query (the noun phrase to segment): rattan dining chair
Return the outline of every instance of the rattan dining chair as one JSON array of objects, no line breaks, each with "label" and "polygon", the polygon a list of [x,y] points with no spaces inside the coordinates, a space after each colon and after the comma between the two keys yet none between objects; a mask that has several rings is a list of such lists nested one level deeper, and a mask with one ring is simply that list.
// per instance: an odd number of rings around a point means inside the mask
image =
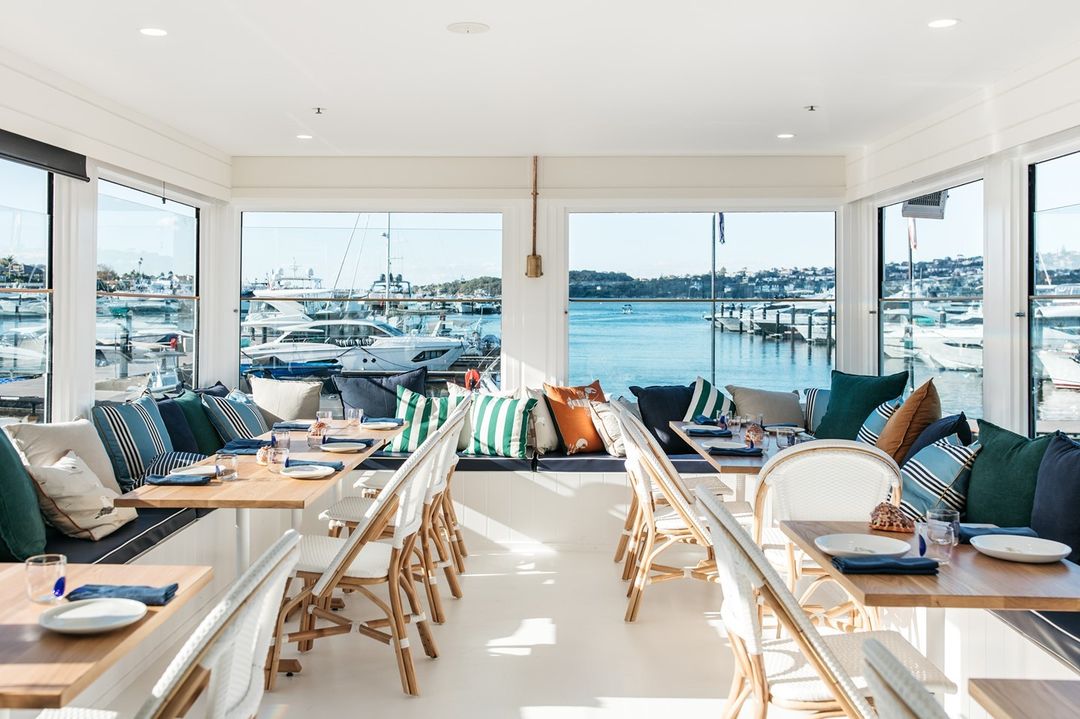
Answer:
[{"label": "rattan dining chair", "polygon": [[[723,591],[721,615],[737,664],[723,718],[733,719],[752,696],[756,703],[755,717],[766,718],[770,706],[810,712],[816,717],[843,716],[871,718],[875,716],[866,699],[869,692],[862,671],[863,644],[872,639],[890,648],[894,655],[927,686],[943,691],[955,691],[955,686],[934,665],[923,657],[897,632],[882,631],[820,635],[773,566],[743,526],[709,492],[697,490],[697,507],[705,518],[717,561],[717,575]],[[772,612],[790,637],[767,640],[763,638],[760,602]]]},{"label": "rattan dining chair", "polygon": [[[136,714],[136,719],[174,719],[185,715],[199,697],[206,697],[204,716],[208,719],[249,719],[257,713],[263,695],[265,655],[272,636],[274,619],[288,580],[298,560],[300,536],[290,529],[260,557],[235,581],[192,633],[163,673]],[[47,710],[39,714],[39,719],[115,719],[117,712],[75,707]]]},{"label": "rattan dining chair", "polygon": [[[384,489],[369,505],[362,520],[346,538],[305,534],[300,543],[300,555],[296,575],[302,582],[301,590],[284,601],[278,615],[274,643],[269,656],[268,688],[272,689],[278,672],[283,669],[281,652],[285,643],[296,643],[301,651],[310,650],[315,640],[354,631],[393,647],[404,691],[412,696],[419,693],[406,625],[415,622],[425,653],[433,659],[438,653],[431,629],[414,584],[413,551],[421,527],[426,490],[443,443],[455,442],[465,415],[459,412],[448,422],[426,438],[394,474]],[[334,589],[350,590],[365,597],[385,616],[369,620],[353,620],[331,610]],[[297,631],[285,634],[284,625],[287,617],[296,609],[300,609],[300,625]],[[389,544],[376,541],[392,521],[394,529]],[[386,586],[388,602],[372,593],[373,586]],[[288,668],[295,672],[299,667],[291,661]]]},{"label": "rattan dining chair", "polygon": [[887,648],[876,640],[870,639],[864,645],[865,675],[873,697],[874,706],[879,719],[950,719],[933,696]]}]

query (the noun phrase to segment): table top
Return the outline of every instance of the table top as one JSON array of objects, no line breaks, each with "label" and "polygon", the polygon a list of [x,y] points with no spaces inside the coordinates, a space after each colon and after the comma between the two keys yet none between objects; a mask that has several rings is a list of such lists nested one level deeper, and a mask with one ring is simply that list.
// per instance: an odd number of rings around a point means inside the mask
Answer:
[{"label": "table top", "polygon": [[[390,430],[366,430],[362,425],[349,427],[343,420],[333,420],[331,427],[331,436],[338,439],[355,438],[372,438],[378,440],[368,449],[354,453],[330,453],[318,451],[298,451],[298,448],[306,450],[306,433],[301,431],[292,432],[290,458],[327,461],[342,461],[344,469],[324,479],[310,480],[298,480],[270,472],[268,468],[257,463],[254,455],[238,455],[238,480],[226,482],[215,481],[203,486],[166,486],[144,485],[120,496],[114,501],[115,505],[140,508],[256,508],[305,509],[337,483],[342,473],[351,471],[377,451],[387,442],[405,430],[404,426]],[[213,464],[212,457],[198,464]],[[261,438],[270,439],[268,433]]]},{"label": "table top", "polygon": [[15,709],[58,708],[68,704],[115,663],[145,641],[152,638],[166,620],[200,591],[212,578],[212,568],[207,566],[99,565],[69,564],[67,568],[67,585],[73,589],[88,583],[163,585],[175,582],[180,586],[173,599],[165,606],[149,608],[145,617],[131,626],[105,634],[74,637],[50,632],[37,625],[38,616],[50,606],[30,602],[25,593],[24,568],[22,564],[0,564],[0,708]]},{"label": "table top", "polygon": [[1047,610],[1080,611],[1080,566],[1067,562],[1048,564],[1025,564],[995,559],[981,554],[969,545],[956,546],[950,563],[941,566],[937,575],[845,575],[833,566],[830,557],[816,548],[814,538],[828,534],[849,533],[881,535],[911,542],[915,535],[873,531],[864,522],[835,522],[789,521],[780,523],[780,528],[792,541],[863,605],[874,607],[907,607],[974,608],[1004,610]]},{"label": "table top", "polygon": [[708,447],[705,443],[712,441],[717,441],[717,438],[699,437],[692,437],[688,435],[685,428],[694,424],[681,421],[671,421],[669,424],[673,432],[685,441],[690,447],[710,464],[718,474],[742,474],[757,475],[768,460],[775,452],[775,447],[765,450],[762,457],[715,456],[708,453]]},{"label": "table top", "polygon": [[1052,717],[1075,716],[1080,706],[1080,681],[1072,680],[981,679],[969,679],[969,694],[978,701],[994,719],[1048,719]]}]

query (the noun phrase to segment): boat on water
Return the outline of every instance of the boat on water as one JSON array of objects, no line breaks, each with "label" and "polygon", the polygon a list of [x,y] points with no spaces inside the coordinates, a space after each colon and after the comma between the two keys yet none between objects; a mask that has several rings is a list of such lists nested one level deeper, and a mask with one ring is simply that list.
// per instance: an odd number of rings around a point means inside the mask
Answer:
[{"label": "boat on water", "polygon": [[0,295],[0,318],[9,319],[34,319],[46,317],[48,313],[48,301],[40,295],[18,296]]},{"label": "boat on water", "polygon": [[621,311],[623,315],[628,315],[633,313],[633,308],[630,302],[622,305]]},{"label": "boat on water", "polygon": [[1080,390],[1080,350],[1074,347],[1071,351],[1067,350],[1042,350],[1037,353],[1038,358],[1043,367],[1045,374],[1049,376],[1055,388]]}]

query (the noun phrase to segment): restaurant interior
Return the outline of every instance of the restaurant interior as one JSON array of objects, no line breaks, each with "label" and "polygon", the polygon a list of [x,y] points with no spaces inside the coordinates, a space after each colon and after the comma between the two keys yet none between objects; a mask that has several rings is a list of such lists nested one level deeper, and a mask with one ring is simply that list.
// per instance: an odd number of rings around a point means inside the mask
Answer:
[{"label": "restaurant interior", "polygon": [[861,719],[1080,718],[1080,5],[1065,0],[833,3],[460,2],[57,1],[6,4],[0,29],[0,719],[296,718],[324,715],[562,719],[851,717]]}]

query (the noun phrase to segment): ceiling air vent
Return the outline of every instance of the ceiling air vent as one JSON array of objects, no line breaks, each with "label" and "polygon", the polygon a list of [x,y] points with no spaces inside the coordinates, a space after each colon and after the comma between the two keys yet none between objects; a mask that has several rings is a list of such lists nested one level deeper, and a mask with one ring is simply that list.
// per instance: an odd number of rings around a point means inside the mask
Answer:
[{"label": "ceiling air vent", "polygon": [[948,196],[948,191],[941,191],[913,198],[903,203],[901,213],[904,218],[931,219],[940,220],[944,219],[946,201]]}]

